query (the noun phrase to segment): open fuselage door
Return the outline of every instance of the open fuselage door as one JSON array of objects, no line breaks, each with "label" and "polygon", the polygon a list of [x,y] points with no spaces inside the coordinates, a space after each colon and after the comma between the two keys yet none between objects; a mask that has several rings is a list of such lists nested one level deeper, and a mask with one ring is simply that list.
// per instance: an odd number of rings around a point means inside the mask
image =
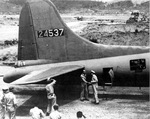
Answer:
[{"label": "open fuselage door", "polygon": [[113,67],[105,67],[107,68],[103,68],[103,82],[104,86],[111,86],[112,88],[113,84],[114,76]]}]

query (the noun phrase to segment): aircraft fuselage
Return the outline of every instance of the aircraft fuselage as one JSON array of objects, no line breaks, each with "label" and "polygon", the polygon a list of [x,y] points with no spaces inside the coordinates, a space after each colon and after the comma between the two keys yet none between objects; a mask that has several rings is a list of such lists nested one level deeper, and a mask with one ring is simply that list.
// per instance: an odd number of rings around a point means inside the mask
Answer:
[{"label": "aircraft fuselage", "polygon": [[[132,81],[127,83],[130,84],[134,84],[134,81],[133,81],[136,76],[141,79],[142,86],[149,85],[149,57],[150,53],[143,53],[145,54],[132,55],[122,56],[106,58],[101,59],[97,59],[85,60],[68,62],[58,63],[53,63],[38,65],[24,66],[16,68],[14,68],[14,71],[9,73],[10,74],[5,75],[4,80],[5,82],[9,83],[18,79],[24,76],[29,74],[30,72],[37,71],[43,69],[43,70],[59,66],[72,65],[79,65],[85,67],[87,74],[90,74],[90,70],[94,70],[100,79],[101,79],[105,69],[107,69],[112,68],[114,72],[115,76],[115,80],[119,80],[122,82],[125,82],[120,80],[129,80]],[[145,64],[144,68],[140,69],[134,70],[134,67],[131,66],[131,61],[137,60],[141,60],[139,59],[143,59],[145,60]],[[123,85],[125,84],[121,84],[119,85]],[[114,81],[117,82],[119,81]]]}]

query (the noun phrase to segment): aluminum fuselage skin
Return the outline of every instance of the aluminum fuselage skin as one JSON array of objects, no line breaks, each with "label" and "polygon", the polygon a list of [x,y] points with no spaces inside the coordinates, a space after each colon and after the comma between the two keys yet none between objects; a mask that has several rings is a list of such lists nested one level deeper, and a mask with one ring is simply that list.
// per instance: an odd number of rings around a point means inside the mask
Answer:
[{"label": "aluminum fuselage skin", "polygon": [[[148,86],[149,82],[149,59],[150,53],[143,53],[145,54],[131,55],[123,56],[107,58],[99,59],[86,60],[76,61],[69,62],[55,63],[44,64],[40,65],[40,64],[28,66],[25,66],[14,68],[14,70],[15,71],[11,72],[4,77],[5,82],[11,82],[28,74],[33,71],[44,69],[46,69],[59,66],[64,66],[69,64],[70,65],[79,65],[84,66],[87,72],[87,74],[90,74],[90,70],[94,70],[98,76],[99,80],[102,76],[103,72],[103,68],[113,68],[113,69],[115,76],[117,76],[116,80],[120,78],[121,79],[125,80],[125,79],[132,82],[133,79],[134,81],[135,75],[135,71],[131,71],[130,68],[130,60],[139,59],[145,59],[146,61],[146,69],[142,70],[143,71],[139,73],[142,81],[145,86]],[[125,84],[120,84],[123,85]]]}]

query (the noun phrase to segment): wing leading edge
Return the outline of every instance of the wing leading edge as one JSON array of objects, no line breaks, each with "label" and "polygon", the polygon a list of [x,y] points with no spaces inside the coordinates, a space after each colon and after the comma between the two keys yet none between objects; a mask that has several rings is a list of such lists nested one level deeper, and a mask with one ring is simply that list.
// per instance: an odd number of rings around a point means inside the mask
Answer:
[{"label": "wing leading edge", "polygon": [[44,70],[34,71],[13,82],[10,84],[26,84],[35,83],[46,80],[49,76],[51,78],[55,77],[71,72],[85,68],[83,66],[75,65],[68,65],[66,66],[62,66],[54,67]]}]

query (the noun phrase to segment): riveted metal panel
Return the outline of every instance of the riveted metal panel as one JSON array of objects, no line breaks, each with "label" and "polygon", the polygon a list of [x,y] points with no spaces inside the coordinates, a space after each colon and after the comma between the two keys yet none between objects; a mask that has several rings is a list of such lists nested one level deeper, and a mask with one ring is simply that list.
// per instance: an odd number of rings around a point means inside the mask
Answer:
[{"label": "riveted metal panel", "polygon": [[31,11],[32,15],[34,28],[35,32],[37,45],[38,49],[39,59],[49,59],[53,60],[62,61],[66,60],[66,56],[65,39],[66,39],[64,35],[53,37],[55,36],[49,37],[38,37],[38,31],[39,33],[42,29],[43,31],[50,30],[61,29],[65,30],[64,27],[61,22],[54,10],[53,6],[50,6],[47,2],[43,2],[37,2],[35,6],[35,4],[31,4],[30,7],[31,7]]},{"label": "riveted metal panel", "polygon": [[19,23],[19,37],[18,52],[18,60],[29,60],[36,59],[38,58],[36,45],[35,41],[34,32],[32,21],[32,17],[30,13],[30,9],[28,4],[26,4],[23,8],[21,12]]}]

